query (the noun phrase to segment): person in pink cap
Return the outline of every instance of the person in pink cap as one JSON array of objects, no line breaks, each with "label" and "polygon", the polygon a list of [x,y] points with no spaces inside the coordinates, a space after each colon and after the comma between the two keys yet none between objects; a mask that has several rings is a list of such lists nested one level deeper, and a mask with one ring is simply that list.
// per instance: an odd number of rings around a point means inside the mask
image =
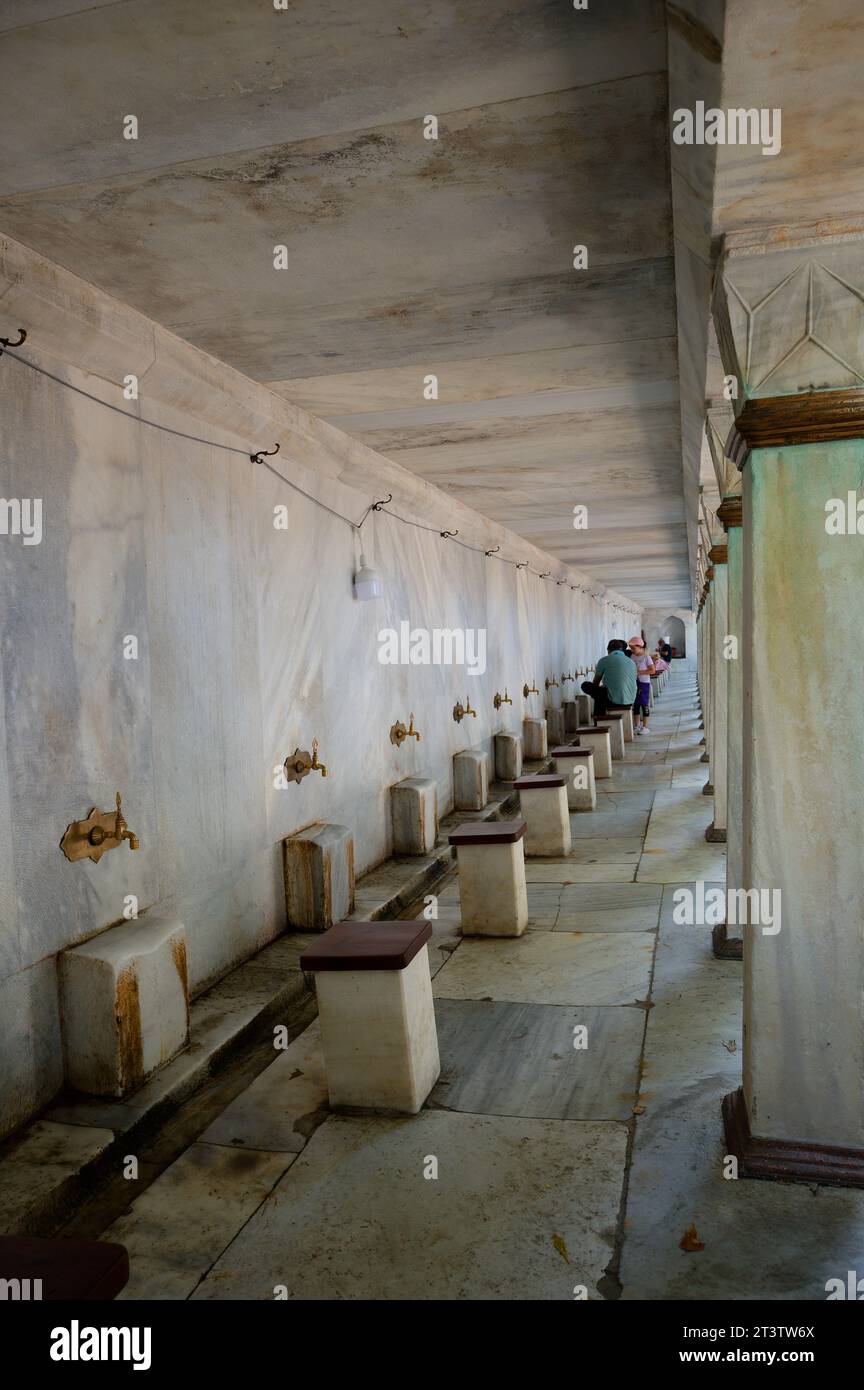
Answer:
[{"label": "person in pink cap", "polygon": [[650,679],[655,673],[655,667],[652,660],[647,654],[644,641],[639,634],[628,640],[631,658],[637,666],[637,695],[633,706],[634,730],[637,735],[647,732],[650,712]]}]

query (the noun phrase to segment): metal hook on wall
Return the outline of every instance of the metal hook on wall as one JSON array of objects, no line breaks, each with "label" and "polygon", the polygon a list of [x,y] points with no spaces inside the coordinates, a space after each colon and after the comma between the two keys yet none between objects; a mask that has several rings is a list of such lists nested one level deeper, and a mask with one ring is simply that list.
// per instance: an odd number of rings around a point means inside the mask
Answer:
[{"label": "metal hook on wall", "polygon": [[439,534],[441,538],[454,538],[459,534],[458,529],[452,532],[448,531],[441,531]]},{"label": "metal hook on wall", "polygon": [[485,552],[487,558],[492,556],[500,551],[500,546],[495,546],[494,548]]},{"label": "metal hook on wall", "polygon": [[19,328],[18,332],[19,336],[17,341],[12,341],[10,338],[0,337],[0,356],[2,356],[4,347],[19,347],[24,343],[27,337],[26,329]]},{"label": "metal hook on wall", "polygon": [[248,456],[253,463],[262,464],[265,457],[272,456],[279,453],[280,449],[279,443],[277,442],[274,449],[268,451],[262,450]]},{"label": "metal hook on wall", "polygon": [[374,502],[371,506],[371,510],[378,512],[386,505],[392,501],[392,493],[385,499]]}]

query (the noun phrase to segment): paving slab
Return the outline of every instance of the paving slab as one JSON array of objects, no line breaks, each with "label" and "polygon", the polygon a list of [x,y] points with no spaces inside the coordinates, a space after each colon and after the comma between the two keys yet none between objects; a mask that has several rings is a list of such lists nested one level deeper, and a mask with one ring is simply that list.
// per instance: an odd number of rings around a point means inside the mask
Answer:
[{"label": "paving slab", "polygon": [[548,932],[530,930],[518,939],[465,940],[434,981],[433,992],[436,998],[492,999],[531,1003],[611,1005],[646,1000],[655,938],[650,933],[587,933],[560,931]]},{"label": "paving slab", "polygon": [[[616,1123],[484,1116],[429,1110],[407,1120],[334,1116],[327,1121],[194,1292],[194,1299],[273,1299],[276,1285],[290,1301],[362,1300],[548,1300],[573,1302],[573,1288],[581,1283],[594,1298],[613,1249],[627,1143],[627,1128]],[[433,1158],[437,1161],[437,1177],[425,1178]]]},{"label": "paving slab", "polygon": [[[596,1008],[437,999],[435,1007],[442,1072],[429,1100],[430,1106],[476,1113],[567,1119],[629,1120],[636,1100],[645,1017],[645,1010],[624,1007]],[[582,1036],[573,1031],[584,1027]]]}]

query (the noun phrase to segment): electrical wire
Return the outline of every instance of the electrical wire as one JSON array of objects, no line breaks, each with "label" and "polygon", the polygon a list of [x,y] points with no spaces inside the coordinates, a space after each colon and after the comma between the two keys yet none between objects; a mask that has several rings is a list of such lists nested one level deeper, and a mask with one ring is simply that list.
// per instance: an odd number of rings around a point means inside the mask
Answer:
[{"label": "electrical wire", "polygon": [[[526,562],[517,562],[481,546],[474,546],[458,538],[458,532],[442,531],[436,526],[410,520],[387,506],[390,499],[370,503],[359,522],[339,512],[288,478],[265,458],[259,457],[256,461],[291,489],[348,526],[358,535],[372,511],[381,512],[406,526],[432,534],[436,534],[473,553],[481,554],[544,579],[552,577],[551,573],[542,573],[534,569]],[[5,346],[0,353],[0,357],[7,357],[84,398],[133,422],[179,438],[237,455],[253,462],[253,455],[242,448],[206,439],[171,427],[123,409],[70,382]],[[570,583],[569,588],[595,597],[591,590]],[[622,605],[612,604],[613,609],[636,613]]]}]

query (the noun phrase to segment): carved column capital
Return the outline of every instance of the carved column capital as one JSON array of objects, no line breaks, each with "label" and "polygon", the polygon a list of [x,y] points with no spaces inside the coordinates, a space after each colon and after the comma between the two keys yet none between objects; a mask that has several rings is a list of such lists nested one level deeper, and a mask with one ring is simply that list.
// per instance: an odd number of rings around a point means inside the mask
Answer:
[{"label": "carved column capital", "polygon": [[727,236],[715,282],[713,312],[725,372],[736,380],[735,419],[725,450],[739,468],[745,466],[749,450],[864,436],[864,222],[851,221],[738,233]]}]

